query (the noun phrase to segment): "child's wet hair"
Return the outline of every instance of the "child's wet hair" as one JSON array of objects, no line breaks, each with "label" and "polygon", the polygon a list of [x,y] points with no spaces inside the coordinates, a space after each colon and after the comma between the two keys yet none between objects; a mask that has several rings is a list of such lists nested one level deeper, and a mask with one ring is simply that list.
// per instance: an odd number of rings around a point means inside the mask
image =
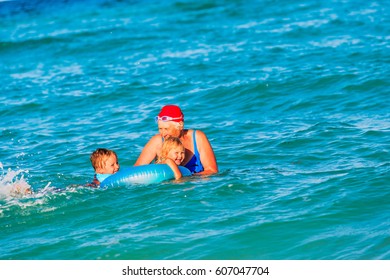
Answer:
[{"label": "child's wet hair", "polygon": [[110,156],[115,155],[116,159],[117,158],[117,154],[112,150],[107,149],[103,148],[98,148],[91,154],[90,159],[93,167],[96,171],[96,168],[104,168],[104,163]]}]

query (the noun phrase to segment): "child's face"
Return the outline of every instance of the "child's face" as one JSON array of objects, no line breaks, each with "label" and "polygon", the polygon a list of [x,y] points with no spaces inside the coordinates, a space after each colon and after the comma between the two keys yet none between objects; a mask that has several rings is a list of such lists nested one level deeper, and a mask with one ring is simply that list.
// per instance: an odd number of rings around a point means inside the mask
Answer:
[{"label": "child's face", "polygon": [[32,194],[32,190],[31,189],[29,186],[26,186],[23,184],[19,185],[14,186],[14,189],[12,190],[12,194],[18,194],[22,195],[27,194]]},{"label": "child's face", "polygon": [[108,157],[108,158],[103,164],[103,168],[97,168],[96,171],[97,173],[102,174],[112,174],[116,173],[119,169],[119,164],[116,156],[114,155],[112,155]]},{"label": "child's face", "polygon": [[172,149],[168,152],[167,158],[171,159],[178,165],[179,165],[183,162],[185,155],[185,151],[184,147],[179,146]]}]

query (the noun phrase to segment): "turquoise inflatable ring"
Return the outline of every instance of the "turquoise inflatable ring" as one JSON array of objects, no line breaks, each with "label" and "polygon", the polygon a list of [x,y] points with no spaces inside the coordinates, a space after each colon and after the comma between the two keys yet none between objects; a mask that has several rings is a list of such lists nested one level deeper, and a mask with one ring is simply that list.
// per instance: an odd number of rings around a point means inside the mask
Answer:
[{"label": "turquoise inflatable ring", "polygon": [[[136,184],[150,184],[159,183],[166,180],[171,180],[175,178],[172,169],[168,165],[164,164],[150,164],[148,165],[134,166],[125,168],[121,168],[118,172],[108,177],[102,182],[101,181],[100,187],[105,188],[105,187],[126,186]],[[185,167],[179,165],[179,168],[183,176],[192,176],[191,172]]]}]

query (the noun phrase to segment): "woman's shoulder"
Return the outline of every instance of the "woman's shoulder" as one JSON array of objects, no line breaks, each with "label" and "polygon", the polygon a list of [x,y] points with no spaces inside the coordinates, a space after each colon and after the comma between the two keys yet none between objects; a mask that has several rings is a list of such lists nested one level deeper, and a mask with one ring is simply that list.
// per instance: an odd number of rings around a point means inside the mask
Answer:
[{"label": "woman's shoulder", "polygon": [[204,135],[204,132],[202,130],[196,129],[185,129],[186,136],[187,135],[191,137],[195,134],[197,137],[199,134]]},{"label": "woman's shoulder", "polygon": [[[196,144],[198,147],[202,147],[206,141],[206,143],[208,142],[206,134],[201,130],[197,129],[188,129],[187,132],[188,139],[192,142],[196,142]],[[194,138],[195,136],[195,140]]]},{"label": "woman's shoulder", "polygon": [[206,135],[202,130],[196,129],[186,129],[186,133],[187,137],[190,137],[188,138],[193,139],[194,134],[196,137],[196,139],[201,138],[205,138],[206,136]]},{"label": "woman's shoulder", "polygon": [[157,134],[151,137],[146,145],[148,148],[149,149],[153,149],[157,148],[158,150],[159,146],[161,148],[163,142],[162,138],[160,134]]},{"label": "woman's shoulder", "polygon": [[159,143],[157,142],[162,142],[162,136],[160,134],[156,134],[154,135],[150,138],[150,142],[155,142]]},{"label": "woman's shoulder", "polygon": [[202,130],[196,129],[192,130],[192,128],[189,133],[189,134],[194,135],[195,135],[197,139],[200,138],[206,137],[206,135]]}]

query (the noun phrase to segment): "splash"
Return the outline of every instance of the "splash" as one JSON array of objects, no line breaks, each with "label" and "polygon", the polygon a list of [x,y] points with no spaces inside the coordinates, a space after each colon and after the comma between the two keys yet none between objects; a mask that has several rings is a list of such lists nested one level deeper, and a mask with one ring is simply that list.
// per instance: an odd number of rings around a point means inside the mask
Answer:
[{"label": "splash", "polygon": [[24,173],[28,173],[28,171],[20,170],[16,171],[9,169],[5,172],[1,161],[0,164],[0,197],[20,197],[28,194],[32,194],[32,188],[24,177]]}]

